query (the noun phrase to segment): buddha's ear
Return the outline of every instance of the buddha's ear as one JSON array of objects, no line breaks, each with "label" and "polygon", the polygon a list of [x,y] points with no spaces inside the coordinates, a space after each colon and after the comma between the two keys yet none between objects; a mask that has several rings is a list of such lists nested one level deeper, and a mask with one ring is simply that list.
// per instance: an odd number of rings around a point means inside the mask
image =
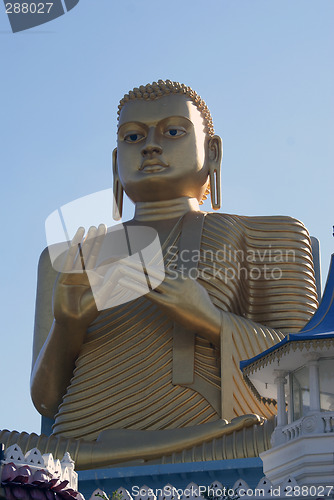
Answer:
[{"label": "buddha's ear", "polygon": [[121,219],[122,215],[123,207],[123,188],[118,174],[117,157],[117,148],[115,148],[112,153],[112,160],[113,182],[113,219],[117,221]]},{"label": "buddha's ear", "polygon": [[211,205],[214,210],[218,210],[221,206],[221,166],[223,151],[223,147],[222,140],[219,136],[215,135],[210,138],[208,144],[208,163],[210,183]]}]

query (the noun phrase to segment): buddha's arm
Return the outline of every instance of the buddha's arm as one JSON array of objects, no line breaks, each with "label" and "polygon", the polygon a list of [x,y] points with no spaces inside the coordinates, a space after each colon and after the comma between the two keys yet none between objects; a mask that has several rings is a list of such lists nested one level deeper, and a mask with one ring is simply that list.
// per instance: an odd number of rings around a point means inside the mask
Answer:
[{"label": "buddha's arm", "polygon": [[[81,244],[85,229],[80,228],[75,235],[67,251],[62,274],[58,274],[52,269],[48,250],[44,251],[41,257],[39,265],[36,310],[33,365],[31,380],[31,396],[36,407],[41,414],[50,417],[54,416],[72,376],[76,360],[80,352],[88,326],[97,318],[98,312],[87,274],[82,268],[81,254],[86,255],[85,264],[94,266],[105,232],[105,228],[102,224],[98,229],[90,228],[85,241]],[[110,283],[101,293],[106,295],[110,287]],[[78,253],[78,244],[83,252]],[[91,280],[95,278],[92,273]],[[97,274],[95,279],[100,279]]]},{"label": "buddha's arm", "polygon": [[44,401],[48,396],[48,391],[44,388],[51,380],[53,373],[53,367],[55,363],[58,368],[57,372],[61,372],[59,358],[55,356],[50,364],[50,372],[47,368],[47,363],[42,363],[43,358],[43,354],[50,331],[53,326],[52,297],[54,285],[57,278],[57,273],[52,267],[50,260],[48,248],[46,248],[41,255],[38,268],[37,291],[36,297],[35,320],[33,350],[31,382],[31,396],[35,406],[39,412],[45,416],[53,417],[50,411],[46,411],[48,406],[54,407],[55,403]]},{"label": "buddha's arm", "polygon": [[41,414],[50,418],[54,416],[68,385],[73,372],[75,362],[81,347],[86,329],[78,324],[59,324],[54,318],[52,307],[52,300],[54,285],[58,275],[51,265],[48,248],[42,254],[39,262],[36,305],[33,358],[31,381],[31,396],[35,406]]},{"label": "buddha's arm", "polygon": [[[172,320],[182,325],[189,330],[204,337],[216,346],[221,346],[221,337],[225,329],[230,331],[229,327],[234,320],[241,322],[245,330],[252,332],[257,336],[259,331],[273,331],[271,335],[277,343],[282,337],[281,333],[275,334],[275,330],[269,329],[262,325],[248,319],[223,310],[213,303],[207,291],[202,284],[198,281],[188,277],[184,277],[181,273],[174,273],[166,271],[166,276],[164,281],[156,288],[146,295],[147,298],[158,305]],[[120,283],[128,288],[138,292],[143,291],[142,286],[145,278],[133,269],[123,269],[123,274],[127,276],[121,279]],[[270,345],[263,345],[264,349]],[[228,335],[227,330],[225,335]]]},{"label": "buddha's arm", "polygon": [[46,341],[37,359],[32,371],[31,380],[31,396],[36,408],[42,415],[53,418],[72,377],[76,359],[79,354],[85,334],[85,330],[74,325],[72,329],[67,326],[59,325],[55,320]]},{"label": "buddha's arm", "polygon": [[[189,449],[192,461],[196,451],[196,460],[203,460],[203,456],[207,453],[211,460],[219,454],[224,458],[240,458],[257,456],[259,452],[268,449],[272,426],[265,425],[262,419],[255,415],[245,415],[235,419],[230,423],[221,420],[193,427],[156,431],[121,429],[114,429],[102,432],[96,441],[87,441],[61,437],[12,432],[6,430],[0,431],[1,442],[7,447],[13,444],[19,445],[25,454],[34,445],[43,453],[53,453],[54,457],[60,459],[67,450],[75,462],[77,471],[109,465],[136,459],[153,459],[179,452],[184,454],[184,450]],[[217,442],[217,438],[223,438],[221,443]],[[245,451],[245,442],[247,447]]]},{"label": "buddha's arm", "polygon": [[234,331],[242,331],[242,335],[247,335],[251,346],[249,353],[254,355],[263,350],[278,342],[283,338],[283,334],[276,330],[262,325],[244,317],[222,310],[213,303],[207,291],[199,282],[189,278],[182,278],[181,276],[177,279],[171,279],[167,278],[158,288],[147,295],[148,298],[159,305],[162,309],[166,311],[170,318],[196,333],[201,335],[216,346],[222,346],[222,339],[232,338]]}]

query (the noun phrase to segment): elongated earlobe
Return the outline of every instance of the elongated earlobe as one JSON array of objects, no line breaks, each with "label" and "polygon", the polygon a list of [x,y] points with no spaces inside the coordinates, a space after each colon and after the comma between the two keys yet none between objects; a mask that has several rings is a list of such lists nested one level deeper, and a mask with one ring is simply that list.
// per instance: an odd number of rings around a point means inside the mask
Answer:
[{"label": "elongated earlobe", "polygon": [[211,203],[212,209],[217,210],[221,208],[221,193],[220,172],[216,169],[212,169],[214,170],[210,170],[209,177],[210,175],[210,189]]},{"label": "elongated earlobe", "polygon": [[123,206],[123,193],[124,193],[122,185],[119,178],[117,166],[117,148],[113,149],[112,158],[113,182],[113,219],[117,221],[122,218]]},{"label": "elongated earlobe", "polygon": [[209,171],[210,187],[211,203],[212,209],[216,210],[220,209],[221,205],[221,172],[222,150],[222,139],[218,136],[212,136],[209,141]]}]

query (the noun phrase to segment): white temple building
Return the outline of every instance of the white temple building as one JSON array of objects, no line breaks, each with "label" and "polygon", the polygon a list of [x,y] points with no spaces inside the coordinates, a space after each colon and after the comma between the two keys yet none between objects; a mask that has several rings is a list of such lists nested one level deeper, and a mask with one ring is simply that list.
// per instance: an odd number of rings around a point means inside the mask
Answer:
[{"label": "white temple building", "polygon": [[306,326],[298,334],[289,334],[278,344],[251,359],[241,362],[242,373],[259,399],[277,400],[277,426],[271,438],[272,448],[260,455],[263,462],[263,470],[266,477],[273,485],[285,484],[288,478],[300,486],[308,487],[307,496],[321,496],[321,488],[327,488],[323,496],[332,496],[334,492],[334,253],[323,297],[318,309]]}]

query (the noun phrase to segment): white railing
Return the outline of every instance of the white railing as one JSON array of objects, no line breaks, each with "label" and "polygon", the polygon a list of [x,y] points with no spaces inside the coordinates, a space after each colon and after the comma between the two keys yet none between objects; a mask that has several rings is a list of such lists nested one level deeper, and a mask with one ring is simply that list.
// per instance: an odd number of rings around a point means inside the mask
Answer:
[{"label": "white railing", "polygon": [[334,412],[327,412],[323,414],[322,415],[322,419],[324,422],[324,432],[326,433],[333,432],[334,430]]},{"label": "white railing", "polygon": [[325,411],[327,412],[313,412],[291,423],[281,427],[276,427],[276,428],[272,436],[272,446],[276,446],[293,440],[303,436],[318,434],[334,433],[334,412]]},{"label": "white railing", "polygon": [[297,438],[301,435],[302,431],[302,419],[299,420],[294,422],[290,424],[289,424],[282,429],[282,432],[286,438],[286,442]]}]

